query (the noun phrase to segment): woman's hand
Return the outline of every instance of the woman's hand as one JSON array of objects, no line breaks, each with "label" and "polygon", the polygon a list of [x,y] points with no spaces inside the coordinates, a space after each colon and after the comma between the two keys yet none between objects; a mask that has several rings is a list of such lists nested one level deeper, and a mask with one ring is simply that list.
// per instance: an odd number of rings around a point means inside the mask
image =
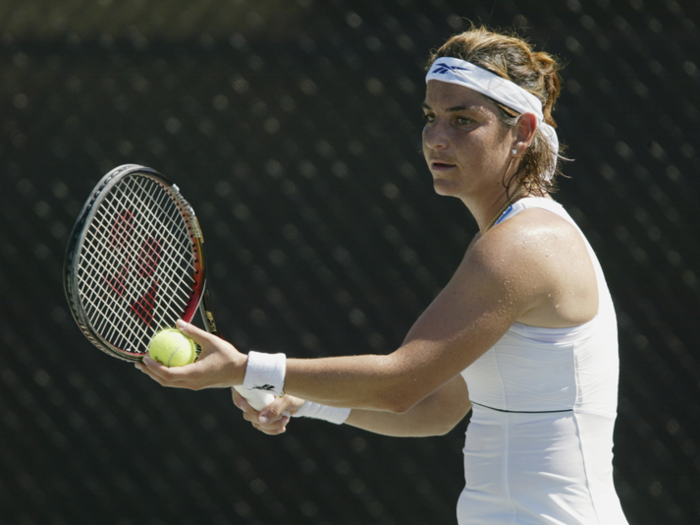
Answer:
[{"label": "woman's hand", "polygon": [[261,411],[256,411],[246,400],[243,396],[234,389],[232,389],[232,395],[234,404],[243,411],[243,416],[245,420],[250,421],[255,428],[268,435],[276,435],[284,433],[287,425],[290,419],[290,414],[294,414],[304,403],[304,400],[293,396],[287,395],[277,398]]},{"label": "woman's hand", "polygon": [[177,328],[201,346],[202,351],[197,361],[187,366],[169,368],[153,360],[149,356],[145,356],[143,361],[135,364],[137,368],[148,375],[163,386],[200,390],[207,388],[224,388],[242,384],[244,379],[247,360],[247,356],[239,352],[234,346],[220,338],[183,321],[177,321]]}]

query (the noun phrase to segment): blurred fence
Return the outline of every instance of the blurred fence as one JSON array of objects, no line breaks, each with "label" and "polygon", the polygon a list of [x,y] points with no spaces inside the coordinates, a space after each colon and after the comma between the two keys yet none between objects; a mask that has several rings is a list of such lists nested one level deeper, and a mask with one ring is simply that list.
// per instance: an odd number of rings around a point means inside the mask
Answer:
[{"label": "blurred fence", "polygon": [[453,523],[455,502],[462,487],[461,449],[466,422],[445,437],[417,440],[388,438],[312,421],[293,421],[284,437],[264,437],[242,420],[226,391],[184,392],[163,389],[128,366],[93,349],[71,320],[62,292],[62,259],[68,233],[90,189],[105,172],[122,163],[139,163],[154,167],[176,181],[198,210],[207,241],[218,321],[227,337],[245,349],[281,350],[298,357],[390,352],[454,271],[476,227],[460,203],[436,196],[419,149],[426,52],[473,21],[517,29],[534,43],[566,60],[563,94],[555,115],[570,158],[558,197],[582,226],[601,259],[619,311],[622,368],[615,469],[617,486],[631,524],[696,523],[700,519],[698,265],[699,122],[700,12],[697,2],[579,0],[514,2],[286,0],[182,2],[6,0],[0,8],[0,337],[0,523],[71,523],[422,524]]}]

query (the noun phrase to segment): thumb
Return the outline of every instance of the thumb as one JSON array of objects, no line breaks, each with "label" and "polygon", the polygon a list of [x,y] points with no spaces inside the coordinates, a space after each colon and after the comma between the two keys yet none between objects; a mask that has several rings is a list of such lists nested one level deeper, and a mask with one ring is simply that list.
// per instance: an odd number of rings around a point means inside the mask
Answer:
[{"label": "thumb", "polygon": [[276,398],[262,410],[259,416],[260,422],[264,424],[273,423],[277,421],[282,417],[290,417],[289,409],[291,405],[290,395]]}]

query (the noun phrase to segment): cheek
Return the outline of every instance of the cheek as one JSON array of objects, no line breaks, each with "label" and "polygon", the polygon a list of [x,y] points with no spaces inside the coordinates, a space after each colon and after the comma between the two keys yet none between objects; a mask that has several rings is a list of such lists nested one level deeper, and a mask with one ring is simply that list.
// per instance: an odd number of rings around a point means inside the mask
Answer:
[{"label": "cheek", "polygon": [[427,126],[423,126],[425,127],[422,129],[421,140],[421,145],[423,153],[426,158],[427,159],[430,148],[428,147],[426,139],[427,135]]},{"label": "cheek", "polygon": [[481,164],[494,169],[501,169],[505,163],[509,162],[509,148],[507,142],[502,139],[498,134],[491,131],[478,136],[474,136],[473,150],[478,157]]}]

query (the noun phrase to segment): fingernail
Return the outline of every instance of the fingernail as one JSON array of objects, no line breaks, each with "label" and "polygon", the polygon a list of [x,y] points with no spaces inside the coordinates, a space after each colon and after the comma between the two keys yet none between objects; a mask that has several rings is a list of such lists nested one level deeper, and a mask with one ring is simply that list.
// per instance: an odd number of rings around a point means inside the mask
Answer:
[{"label": "fingernail", "polygon": [[239,405],[239,408],[244,411],[248,409],[249,407],[249,405],[245,402],[241,401]]},{"label": "fingernail", "polygon": [[180,319],[178,321],[177,319],[176,325],[178,328],[183,329],[187,327],[188,323]]},{"label": "fingernail", "polygon": [[265,415],[259,415],[259,422],[263,424],[268,424],[269,422],[269,417]]}]

